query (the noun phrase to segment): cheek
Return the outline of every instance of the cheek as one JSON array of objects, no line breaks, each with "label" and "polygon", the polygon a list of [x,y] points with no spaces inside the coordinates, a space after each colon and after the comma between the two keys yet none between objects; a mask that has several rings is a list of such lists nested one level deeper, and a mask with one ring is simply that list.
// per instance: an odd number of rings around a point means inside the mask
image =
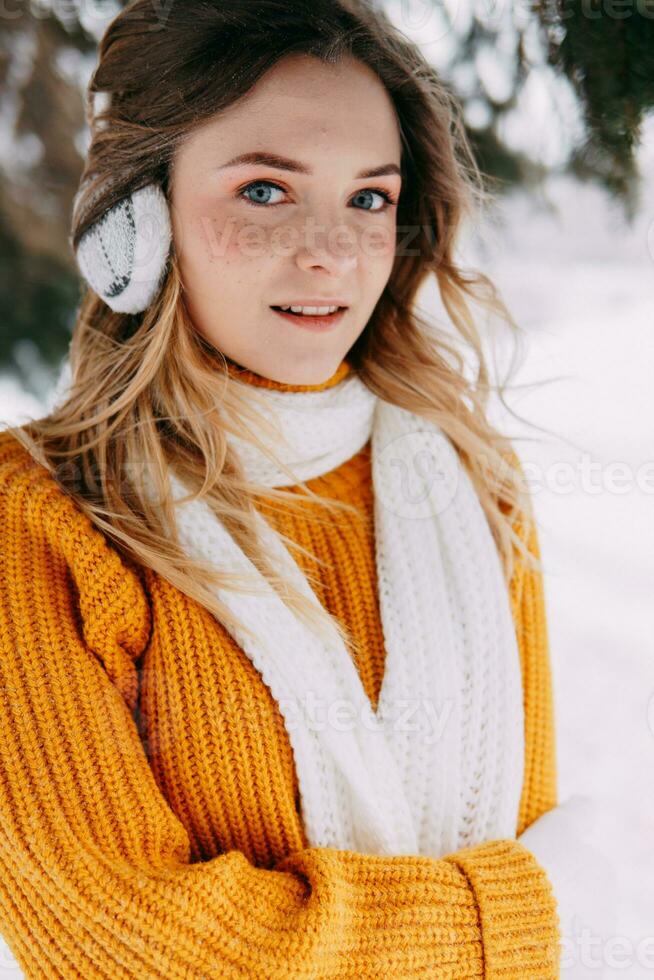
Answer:
[{"label": "cheek", "polygon": [[233,209],[211,197],[194,197],[182,200],[172,212],[172,225],[176,251],[180,259],[180,264],[190,273],[210,268],[222,263],[233,266],[250,260],[247,246],[248,234],[251,224],[240,215],[235,215]]},{"label": "cheek", "polygon": [[396,254],[396,223],[392,222],[379,222],[364,229],[359,239],[359,255],[372,290],[380,290],[385,286],[392,271]]},{"label": "cheek", "polygon": [[393,262],[396,240],[396,224],[394,220],[375,223],[365,230],[360,238],[363,252],[371,262],[375,262],[383,267]]}]

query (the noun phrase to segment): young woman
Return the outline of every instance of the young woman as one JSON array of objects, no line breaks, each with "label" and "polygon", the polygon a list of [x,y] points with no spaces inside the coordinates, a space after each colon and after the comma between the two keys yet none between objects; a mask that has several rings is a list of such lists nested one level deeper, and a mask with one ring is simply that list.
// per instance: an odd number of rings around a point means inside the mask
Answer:
[{"label": "young woman", "polygon": [[[557,854],[583,856],[581,809],[557,805],[552,693],[537,534],[516,456],[485,416],[489,379],[469,299],[511,319],[489,280],[458,268],[453,253],[461,223],[481,190],[456,106],[418,50],[365,0],[186,0],[167,9],[135,0],[108,25],[89,90],[90,145],[70,238],[89,287],[80,307],[70,350],[70,386],[48,416],[5,431],[0,438],[0,815],[0,925],[22,969],[32,977],[549,978],[559,976],[561,925],[572,892],[557,881]],[[419,317],[413,303],[420,285],[433,274],[455,329],[479,361],[471,381],[456,343]]]}]

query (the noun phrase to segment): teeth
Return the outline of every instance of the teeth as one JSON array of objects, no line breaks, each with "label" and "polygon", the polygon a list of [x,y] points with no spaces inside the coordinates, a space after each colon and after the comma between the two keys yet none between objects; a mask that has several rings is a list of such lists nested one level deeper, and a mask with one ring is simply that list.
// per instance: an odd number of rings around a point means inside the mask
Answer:
[{"label": "teeth", "polygon": [[339,306],[314,307],[292,306],[281,306],[280,309],[286,311],[290,311],[297,314],[307,315],[322,316],[332,313],[338,310]]}]

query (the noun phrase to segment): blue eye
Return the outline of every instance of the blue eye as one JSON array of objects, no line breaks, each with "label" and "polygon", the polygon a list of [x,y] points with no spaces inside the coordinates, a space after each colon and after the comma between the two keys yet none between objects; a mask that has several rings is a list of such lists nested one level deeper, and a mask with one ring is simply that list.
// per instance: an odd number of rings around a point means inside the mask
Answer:
[{"label": "blue eye", "polygon": [[388,192],[380,188],[366,188],[356,193],[355,198],[371,194],[376,194],[381,197],[385,202],[385,206],[378,208],[365,208],[362,210],[370,210],[374,212],[379,212],[387,210],[388,207],[395,206],[397,202]]},{"label": "blue eye", "polygon": [[[275,202],[271,204],[269,197],[263,201],[261,196],[265,198],[270,188],[284,193],[284,190],[273,182],[265,180],[257,180],[249,184],[240,191],[237,196],[242,198],[249,204],[255,207],[277,206]],[[357,208],[361,210],[368,210],[375,214],[385,211],[390,207],[396,206],[397,202],[390,193],[380,188],[366,188],[357,192],[354,199],[371,194],[380,196],[385,203],[383,207],[373,208]],[[245,195],[255,192],[259,199],[253,200]]]},{"label": "blue eye", "polygon": [[[239,196],[244,195],[256,188],[259,196],[261,195],[261,188],[265,197],[266,188],[273,188],[283,192],[283,189],[269,181],[259,180],[249,184],[240,192]],[[268,201],[256,200],[253,201],[246,198],[247,201],[255,206],[267,205]]]}]

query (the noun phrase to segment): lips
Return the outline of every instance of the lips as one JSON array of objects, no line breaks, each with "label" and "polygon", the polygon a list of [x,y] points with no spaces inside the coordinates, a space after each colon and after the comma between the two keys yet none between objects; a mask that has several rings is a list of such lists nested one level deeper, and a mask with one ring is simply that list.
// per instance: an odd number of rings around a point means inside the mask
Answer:
[{"label": "lips", "polygon": [[[320,304],[284,304],[284,306],[288,306],[288,309],[283,309],[282,305],[276,306],[271,306],[271,309],[281,312],[292,313],[291,306],[303,306],[307,307],[312,306],[315,308],[321,308],[333,306],[339,306],[335,312],[340,312],[348,308],[347,306],[340,305],[333,303],[322,303]],[[316,314],[293,313],[293,315],[300,316],[315,316]]]},{"label": "lips", "polygon": [[302,297],[296,297],[289,299],[285,297],[282,303],[270,305],[276,307],[327,307],[336,306],[348,308],[350,304],[350,299],[346,300],[342,297],[328,297],[306,296]]},{"label": "lips", "polygon": [[279,307],[270,307],[277,316],[298,327],[315,331],[324,331],[336,326],[344,316],[348,307],[340,307],[332,313],[324,315],[298,314],[283,310]]}]

